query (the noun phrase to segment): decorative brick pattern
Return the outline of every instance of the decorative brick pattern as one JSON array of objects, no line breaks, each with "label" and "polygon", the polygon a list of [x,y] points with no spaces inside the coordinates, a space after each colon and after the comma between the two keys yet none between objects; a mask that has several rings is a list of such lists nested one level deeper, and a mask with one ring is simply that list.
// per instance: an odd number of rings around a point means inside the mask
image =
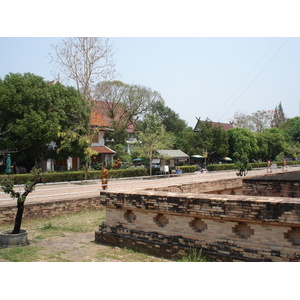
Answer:
[{"label": "decorative brick pattern", "polygon": [[[138,250],[165,257],[174,258],[188,252],[192,249],[202,249],[203,253],[219,261],[298,261],[300,257],[300,200],[289,198],[262,197],[238,195],[217,195],[173,192],[177,187],[173,186],[171,192],[152,190],[139,190],[121,193],[108,192],[104,191],[100,192],[101,203],[106,206],[106,220],[95,233],[95,242],[113,245],[121,247],[132,247]],[[129,222],[123,216],[128,209],[132,211],[136,217],[135,222]],[[165,221],[162,227],[158,225],[159,216],[163,216]]]}]

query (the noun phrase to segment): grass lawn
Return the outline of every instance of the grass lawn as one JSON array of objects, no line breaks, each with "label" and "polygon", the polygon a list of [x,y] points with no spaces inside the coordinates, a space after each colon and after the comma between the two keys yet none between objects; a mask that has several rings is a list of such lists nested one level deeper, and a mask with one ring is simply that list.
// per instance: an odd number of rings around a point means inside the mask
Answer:
[{"label": "grass lawn", "polygon": [[[130,249],[126,249],[96,244],[94,241],[94,233],[105,219],[105,210],[88,210],[74,214],[68,214],[46,219],[23,220],[22,224],[22,228],[28,230],[28,237],[30,245],[21,247],[5,248],[0,248],[0,261],[5,262],[162,262],[167,260],[136,252]],[[0,224],[0,231],[12,229],[14,224]]]}]

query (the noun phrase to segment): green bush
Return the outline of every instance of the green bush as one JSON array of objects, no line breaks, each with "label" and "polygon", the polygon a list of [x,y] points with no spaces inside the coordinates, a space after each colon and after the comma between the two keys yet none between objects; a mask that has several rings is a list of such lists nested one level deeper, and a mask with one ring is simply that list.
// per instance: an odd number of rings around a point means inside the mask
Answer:
[{"label": "green bush", "polygon": [[[211,164],[207,166],[207,170],[209,171],[213,171],[230,170],[236,170],[237,168],[235,164]],[[253,169],[256,168],[266,168],[267,166],[267,162],[261,162],[257,163],[249,163],[251,164]],[[300,164],[300,161],[289,161],[288,160],[287,165],[296,165]],[[277,166],[281,167],[283,166],[283,162],[282,161],[280,162],[272,162],[272,164],[277,164]]]},{"label": "green bush", "polygon": [[[43,173],[44,183],[57,182],[76,181],[80,181],[84,180],[84,176],[85,172],[83,171],[68,171],[66,172],[47,172]],[[109,170],[109,177],[112,178],[137,177],[140,176],[147,176],[148,172],[146,168],[133,168],[131,169]],[[13,180],[14,184],[25,184],[28,179],[29,174],[12,174],[8,175],[0,175],[0,181],[8,176]],[[100,171],[96,170],[97,171],[88,171],[88,180],[92,180],[99,179],[100,175]]]},{"label": "green bush", "polygon": [[234,165],[236,164],[210,164],[212,165],[207,165],[207,170],[210,171],[214,171],[229,170],[233,170],[238,168]]},{"label": "green bush", "polygon": [[196,166],[192,165],[188,165],[186,166],[181,166],[177,167],[181,170],[182,170],[182,173],[191,173],[195,172],[196,168]]}]

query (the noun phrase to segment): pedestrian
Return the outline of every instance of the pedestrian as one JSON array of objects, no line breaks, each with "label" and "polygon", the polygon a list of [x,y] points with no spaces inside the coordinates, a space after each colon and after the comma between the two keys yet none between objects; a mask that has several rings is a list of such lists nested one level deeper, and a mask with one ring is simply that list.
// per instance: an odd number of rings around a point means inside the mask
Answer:
[{"label": "pedestrian", "polygon": [[102,169],[100,174],[100,178],[102,181],[102,187],[104,191],[107,187],[108,183],[108,179],[109,175],[108,170],[103,166],[105,165],[102,165]]},{"label": "pedestrian", "polygon": [[267,173],[272,173],[271,165],[272,166],[271,160],[267,160]]},{"label": "pedestrian", "polygon": [[285,159],[283,159],[283,171],[287,171],[288,170],[287,165],[287,160]]}]

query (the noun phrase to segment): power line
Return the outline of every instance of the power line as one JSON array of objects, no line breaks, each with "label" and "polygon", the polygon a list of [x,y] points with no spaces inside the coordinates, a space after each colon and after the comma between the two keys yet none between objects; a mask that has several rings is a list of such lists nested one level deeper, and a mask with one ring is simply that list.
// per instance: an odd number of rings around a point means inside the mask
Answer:
[{"label": "power line", "polygon": [[231,99],[241,86],[247,79],[257,66],[260,62],[265,56],[273,46],[276,42],[278,39],[277,37],[268,48],[265,52],[256,63],[254,66],[248,73],[240,83],[233,93],[232,94],[225,102],[214,117],[214,120],[216,117],[222,110]]},{"label": "power line", "polygon": [[[288,42],[289,38],[288,37],[285,41],[278,49],[273,55],[271,58],[257,74],[254,78],[246,87],[236,99],[232,104],[223,114],[219,119],[220,120],[227,112],[240,98],[246,91],[255,81],[259,76],[266,68],[275,57],[281,50],[286,44]],[[251,70],[244,79],[239,85],[238,87],[232,95],[226,102],[222,107],[223,110],[223,108],[236,92],[239,88],[246,80],[259,63],[274,45],[278,38],[275,39],[275,40],[262,56]],[[218,113],[219,114],[220,110]]]}]

